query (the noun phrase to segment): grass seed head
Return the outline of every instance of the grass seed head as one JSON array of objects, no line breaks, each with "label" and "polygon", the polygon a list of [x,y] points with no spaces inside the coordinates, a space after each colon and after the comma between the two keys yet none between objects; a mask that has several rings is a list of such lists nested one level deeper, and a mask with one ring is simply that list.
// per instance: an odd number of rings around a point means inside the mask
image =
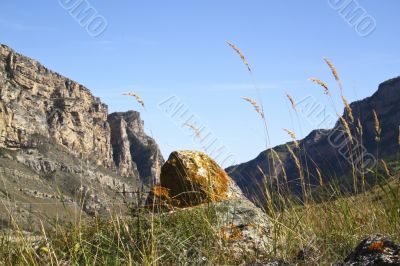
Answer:
[{"label": "grass seed head", "polygon": [[292,139],[294,141],[296,148],[299,148],[299,146],[295,133],[287,129],[283,129]]},{"label": "grass seed head", "polygon": [[226,42],[240,57],[242,61],[245,65],[250,73],[251,71],[252,73],[251,68],[242,51],[235,45],[231,42],[227,41]]},{"label": "grass seed head", "polygon": [[324,58],[324,60],[329,67],[332,72],[333,75],[340,89],[342,95],[343,89],[343,88],[340,77],[339,76],[337,70],[333,64],[328,58]]},{"label": "grass seed head", "polygon": [[256,101],[248,97],[242,97],[242,99],[250,103],[255,109],[258,114],[260,114],[260,116],[264,119],[265,117],[261,107],[260,106]]},{"label": "grass seed head", "polygon": [[363,127],[361,122],[359,118],[358,117],[358,121],[357,130],[360,136],[364,135],[363,134]]},{"label": "grass seed head", "polygon": [[381,138],[381,130],[379,118],[375,110],[373,110],[373,113],[375,126],[376,139],[375,137],[376,142],[380,142]]},{"label": "grass seed head", "polygon": [[297,111],[296,104],[292,97],[287,93],[286,92],[286,97],[287,97],[291,104],[293,109],[296,111]]},{"label": "grass seed head", "polygon": [[140,95],[134,92],[128,92],[124,93],[121,95],[130,96],[134,97],[139,104],[144,108],[145,108],[145,105],[143,100],[140,96]]},{"label": "grass seed head", "polygon": [[189,128],[194,132],[196,137],[200,139],[201,139],[200,129],[196,126],[193,124],[188,123],[184,123],[183,126],[185,126]]},{"label": "grass seed head", "polygon": [[345,119],[341,116],[339,116],[339,119],[345,130],[347,135],[348,135],[349,139],[351,144],[353,144],[353,139],[351,131],[349,125]]},{"label": "grass seed head", "polygon": [[311,81],[316,84],[320,86],[324,89],[324,93],[327,95],[331,94],[330,93],[329,89],[326,83],[321,80],[317,78],[311,77],[313,78],[308,79]]},{"label": "grass seed head", "polygon": [[344,96],[342,95],[341,97],[345,106],[345,107],[347,114],[348,118],[350,119],[351,123],[354,123],[354,118],[352,109],[350,105]]}]

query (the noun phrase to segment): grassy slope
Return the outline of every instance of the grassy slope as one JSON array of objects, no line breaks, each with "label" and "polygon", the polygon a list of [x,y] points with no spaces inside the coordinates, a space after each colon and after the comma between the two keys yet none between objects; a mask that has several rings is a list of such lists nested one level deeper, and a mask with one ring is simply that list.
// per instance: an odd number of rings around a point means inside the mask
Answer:
[{"label": "grassy slope", "polygon": [[[140,212],[130,218],[123,219],[116,217],[107,221],[96,220],[86,221],[67,227],[58,227],[55,231],[43,233],[40,237],[41,241],[32,247],[31,241],[21,235],[4,235],[0,250],[0,256],[7,265],[23,263],[37,265],[52,262],[56,265],[66,261],[75,264],[120,265],[132,264],[145,265],[163,265],[180,264],[184,265],[203,264],[226,265],[238,263],[225,248],[226,244],[217,233],[212,226],[215,221],[215,210],[195,209],[190,211],[182,211],[169,215],[154,216]],[[288,203],[285,210],[276,210],[271,217],[274,225],[274,244],[277,251],[270,254],[271,259],[283,259],[290,262],[298,262],[326,264],[342,260],[366,235],[379,233],[387,235],[400,242],[400,186],[399,175],[389,177],[366,193],[356,196],[336,195],[340,193],[332,186],[326,186],[327,193],[338,199],[319,203],[310,203],[304,206]],[[257,261],[254,257],[242,257],[247,261]]]}]

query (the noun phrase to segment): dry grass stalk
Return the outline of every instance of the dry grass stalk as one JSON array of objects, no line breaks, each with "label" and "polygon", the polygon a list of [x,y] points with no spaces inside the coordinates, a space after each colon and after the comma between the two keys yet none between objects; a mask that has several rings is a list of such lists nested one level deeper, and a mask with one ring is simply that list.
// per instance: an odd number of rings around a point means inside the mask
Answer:
[{"label": "dry grass stalk", "polygon": [[292,139],[294,141],[296,148],[299,148],[299,146],[295,133],[287,129],[283,129]]},{"label": "dry grass stalk", "polygon": [[287,181],[287,176],[282,160],[281,161],[280,157],[277,152],[273,149],[271,149],[273,156],[274,154],[277,159],[281,167],[284,178],[286,183],[287,183],[288,179]]},{"label": "dry grass stalk", "polygon": [[304,177],[303,172],[301,168],[301,164],[299,159],[296,155],[292,148],[288,145],[286,145],[287,148],[290,154],[294,160],[295,162],[296,167],[299,173],[300,179],[303,195],[304,196],[306,201],[307,201],[307,192]]},{"label": "dry grass stalk", "polygon": [[291,147],[288,145],[286,145],[287,148],[289,152],[295,161],[296,166],[300,173],[301,170],[301,166],[300,162],[298,158]]},{"label": "dry grass stalk", "polygon": [[264,119],[265,117],[263,112],[259,104],[254,100],[250,98],[246,97],[243,97],[241,98],[248,102],[255,108],[256,112],[260,114],[260,116]]},{"label": "dry grass stalk", "polygon": [[319,178],[320,186],[324,186],[323,178],[321,173],[319,169],[317,167],[316,170],[318,177]]},{"label": "dry grass stalk", "polygon": [[140,105],[144,108],[145,108],[145,106],[144,102],[140,96],[140,95],[134,92],[125,92],[127,93],[123,93],[122,95],[129,96],[133,96]]},{"label": "dry grass stalk", "polygon": [[360,136],[364,135],[363,134],[363,127],[361,123],[360,119],[358,119],[357,131]]},{"label": "dry grass stalk", "polygon": [[330,93],[329,89],[326,83],[321,80],[317,78],[313,78],[313,77],[309,79],[311,81],[316,84],[320,86],[324,89],[324,93],[327,95],[331,94]]},{"label": "dry grass stalk", "polygon": [[292,97],[287,93],[286,94],[285,92],[286,96],[290,102],[292,106],[292,108],[296,111],[297,111],[296,104]]},{"label": "dry grass stalk", "polygon": [[324,58],[324,60],[329,67],[332,72],[333,75],[336,81],[337,82],[340,89],[342,95],[343,89],[343,88],[340,78],[336,69],[332,62],[327,58]]},{"label": "dry grass stalk", "polygon": [[354,124],[354,118],[351,106],[350,105],[344,96],[342,95],[341,97],[345,106],[345,108],[347,112],[347,114],[352,124],[353,122]]},{"label": "dry grass stalk", "polygon": [[373,113],[375,126],[376,139],[375,137],[376,142],[380,142],[381,138],[380,136],[381,134],[381,130],[379,118],[375,110],[373,110]]},{"label": "dry grass stalk", "polygon": [[246,59],[246,58],[240,49],[231,42],[227,41],[226,42],[240,57],[243,62],[246,66],[249,72],[253,72],[251,70],[251,68],[247,60]]},{"label": "dry grass stalk", "polygon": [[[272,202],[272,199],[271,194],[268,187],[268,182],[267,177],[263,170],[262,169],[258,164],[257,167],[261,174],[263,175],[265,191],[267,199],[270,202]],[[270,207],[269,203],[268,206],[269,207]]]},{"label": "dry grass stalk", "polygon": [[185,126],[191,129],[195,134],[197,138],[201,139],[200,129],[193,124],[188,123],[184,123],[183,126]]},{"label": "dry grass stalk", "polygon": [[398,138],[398,144],[400,147],[400,127],[399,125]]},{"label": "dry grass stalk", "polygon": [[343,126],[346,132],[346,133],[348,136],[351,143],[352,145],[353,143],[353,137],[349,126],[347,122],[343,117],[339,116],[339,121],[340,119],[341,123]]},{"label": "dry grass stalk", "polygon": [[386,175],[389,177],[391,177],[392,176],[388,167],[387,163],[382,159],[381,162],[385,171]]}]

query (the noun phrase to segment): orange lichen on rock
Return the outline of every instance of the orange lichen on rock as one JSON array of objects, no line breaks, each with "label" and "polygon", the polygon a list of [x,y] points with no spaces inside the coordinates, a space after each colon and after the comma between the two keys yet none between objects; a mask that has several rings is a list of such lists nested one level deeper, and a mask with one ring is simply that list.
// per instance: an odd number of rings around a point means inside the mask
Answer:
[{"label": "orange lichen on rock", "polygon": [[383,251],[384,246],[384,242],[383,241],[379,241],[379,242],[372,243],[368,248],[369,251]]},{"label": "orange lichen on rock", "polygon": [[161,186],[154,186],[151,190],[147,198],[146,203],[146,207],[153,209],[162,210],[173,210],[175,205],[179,205],[177,201],[172,199],[169,194],[169,190],[168,189]]},{"label": "orange lichen on rock", "polygon": [[241,240],[244,238],[242,232],[238,226],[233,225],[229,225],[220,229],[220,233],[223,240],[224,239],[226,241],[236,241]]},{"label": "orange lichen on rock", "polygon": [[152,189],[152,193],[157,197],[170,198],[169,194],[169,190],[167,188],[160,186],[154,186]]}]

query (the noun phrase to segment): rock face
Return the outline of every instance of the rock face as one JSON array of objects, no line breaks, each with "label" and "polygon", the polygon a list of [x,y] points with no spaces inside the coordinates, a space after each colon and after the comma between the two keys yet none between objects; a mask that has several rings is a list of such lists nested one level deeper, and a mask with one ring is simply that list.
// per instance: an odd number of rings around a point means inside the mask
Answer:
[{"label": "rock face", "polygon": [[144,129],[144,124],[140,117],[140,113],[133,111],[122,113],[113,113],[108,116],[108,122],[112,128],[111,141],[113,149],[113,159],[119,170],[122,175],[127,176],[131,175],[133,173],[138,176],[147,184],[152,184],[156,182],[153,177],[159,177],[159,170],[163,164],[164,161],[157,144],[154,140],[145,134]]},{"label": "rock face", "polygon": [[112,167],[113,163],[110,141],[110,126],[106,123],[107,115],[107,106],[102,103],[84,87],[56,73],[50,71],[35,61],[16,53],[7,47],[1,44],[0,52],[0,147],[17,148],[30,147],[30,136],[36,134],[55,139],[58,143],[66,147],[73,153],[86,155],[99,154],[99,163],[106,167]]},{"label": "rock face", "polygon": [[0,45],[0,147],[13,149],[28,148],[32,145],[31,136],[35,134],[54,139],[57,143],[67,148],[71,153],[88,158],[96,158],[96,163],[108,169],[115,170],[116,165],[122,176],[130,177],[141,177],[149,183],[155,178],[157,165],[163,162],[156,142],[144,133],[143,122],[137,112],[117,113],[108,115],[108,108],[85,87],[56,73],[49,70],[36,61],[16,53],[6,46]]},{"label": "rock face", "polygon": [[[381,84],[377,92],[372,96],[363,100],[355,102],[350,105],[353,113],[354,122],[351,121],[349,114],[345,111],[343,117],[347,122],[353,139],[352,147],[353,151],[349,154],[347,146],[349,139],[341,121],[337,122],[334,128],[330,130],[316,130],[310,133],[305,139],[298,141],[299,150],[293,142],[288,144],[302,163],[303,167],[303,175],[307,183],[318,187],[319,181],[318,169],[326,181],[333,177],[344,177],[352,170],[351,161],[355,163],[357,172],[360,170],[366,172],[368,168],[374,168],[374,158],[377,152],[375,122],[373,110],[375,110],[380,121],[379,152],[379,159],[392,156],[398,151],[398,130],[400,123],[400,77],[386,81]],[[269,177],[270,169],[274,169],[273,180],[283,180],[287,178],[292,190],[297,193],[302,192],[299,180],[299,172],[296,166],[296,162],[285,144],[263,152],[255,159],[245,163],[231,167],[226,170],[248,197],[256,201],[265,198],[264,191],[259,187],[263,187],[264,177],[260,172],[259,168]],[[298,112],[312,116],[318,116],[317,111],[311,111],[317,104],[311,101],[305,101],[297,104]],[[362,127],[362,135],[358,125],[358,119]],[[362,151],[363,156],[354,156]]]},{"label": "rock face", "polygon": [[[68,219],[75,216],[70,214],[60,215],[66,202],[72,206],[70,210],[79,210],[82,203],[86,213],[92,215],[121,209],[122,203],[133,196],[125,192],[132,192],[144,184],[151,184],[155,182],[163,159],[155,141],[145,134],[143,122],[138,112],[132,112],[108,114],[108,107],[104,104],[85,87],[46,68],[38,62],[17,53],[5,45],[0,45],[0,176],[4,182],[0,186],[0,190],[8,192],[0,195],[1,200],[13,204],[17,204],[26,226],[33,223],[28,220],[36,214],[46,213],[51,218],[64,216]],[[0,208],[0,225],[9,223],[10,213],[5,209]]]},{"label": "rock face", "polygon": [[271,241],[271,223],[265,213],[248,200],[234,182],[218,164],[202,152],[190,151],[175,151],[170,156],[167,162],[162,166],[160,185],[154,186],[147,200],[147,206],[155,210],[181,211],[181,207],[186,209],[184,211],[198,210],[200,208],[209,208],[216,212],[215,216],[217,220],[214,225],[216,232],[218,232],[222,240],[226,242],[230,251],[237,250],[238,256],[243,254],[243,252],[250,252],[267,253],[270,247]]},{"label": "rock face", "polygon": [[387,238],[380,235],[371,236],[362,241],[350,255],[346,258],[344,262],[338,265],[346,266],[357,265],[400,265],[400,246],[391,241]]}]

